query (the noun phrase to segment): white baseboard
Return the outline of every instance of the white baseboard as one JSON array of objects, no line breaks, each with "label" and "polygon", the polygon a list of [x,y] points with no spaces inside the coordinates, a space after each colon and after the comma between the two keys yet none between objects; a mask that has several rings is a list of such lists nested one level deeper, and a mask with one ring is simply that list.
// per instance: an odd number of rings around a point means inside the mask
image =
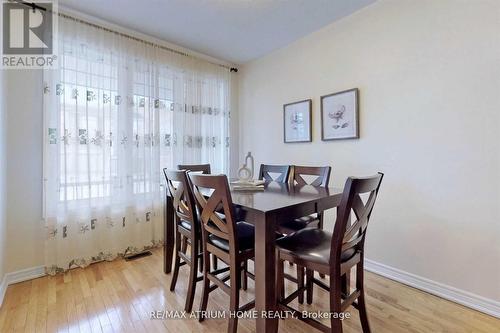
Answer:
[{"label": "white baseboard", "polygon": [[41,277],[46,275],[44,266],[37,266],[35,267],[29,268],[9,273],[6,274],[6,280],[8,285],[9,285],[29,280]]},{"label": "white baseboard", "polygon": [[6,290],[8,286],[17,283],[37,278],[41,277],[46,275],[44,266],[38,266],[13,272],[5,274],[3,279],[0,285],[0,306],[2,305]]},{"label": "white baseboard", "polygon": [[367,259],[365,259],[365,268],[366,270],[404,284],[440,297],[476,310],[498,318],[500,318],[500,302],[490,299],[465,291],[425,278]]}]

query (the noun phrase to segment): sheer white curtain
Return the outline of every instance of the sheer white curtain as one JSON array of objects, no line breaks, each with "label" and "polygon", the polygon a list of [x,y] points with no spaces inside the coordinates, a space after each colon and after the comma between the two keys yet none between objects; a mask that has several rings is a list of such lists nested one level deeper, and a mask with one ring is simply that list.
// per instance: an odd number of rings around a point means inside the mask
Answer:
[{"label": "sheer white curtain", "polygon": [[46,265],[48,274],[52,274],[77,266],[85,266],[98,260],[111,260],[122,254],[139,251],[162,244],[164,192],[162,168],[173,168],[177,163],[210,163],[214,172],[227,172],[229,160],[229,125],[230,75],[227,69],[204,61],[184,56],[95,27],[66,18],[60,18],[59,25],[60,50],[59,69],[45,72],[44,94],[44,222],[47,230],[46,247]]}]

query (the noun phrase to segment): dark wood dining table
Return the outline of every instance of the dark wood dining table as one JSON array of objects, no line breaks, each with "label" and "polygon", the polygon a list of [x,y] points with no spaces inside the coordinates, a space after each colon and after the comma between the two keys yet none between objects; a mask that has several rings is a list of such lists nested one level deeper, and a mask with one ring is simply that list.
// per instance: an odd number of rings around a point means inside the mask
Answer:
[{"label": "dark wood dining table", "polygon": [[[308,185],[303,186],[272,182],[267,182],[264,191],[244,191],[232,190],[231,193],[236,212],[240,219],[253,224],[255,229],[255,309],[257,314],[256,323],[256,332],[276,332],[278,327],[276,312],[275,261],[275,232],[281,222],[315,213],[320,213],[328,209],[335,208],[341,203],[342,189],[332,188],[316,187]],[[166,274],[171,272],[174,247],[174,215],[171,198],[167,193],[166,200],[165,223],[164,270]]]}]

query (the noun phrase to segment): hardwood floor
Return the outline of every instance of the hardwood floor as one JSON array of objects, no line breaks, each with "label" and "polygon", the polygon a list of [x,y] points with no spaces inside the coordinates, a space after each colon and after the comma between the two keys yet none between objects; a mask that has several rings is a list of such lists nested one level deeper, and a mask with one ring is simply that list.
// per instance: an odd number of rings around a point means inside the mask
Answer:
[{"label": "hardwood floor", "polygon": [[[84,269],[75,269],[64,275],[40,278],[9,286],[0,313],[0,332],[201,332],[226,332],[227,319],[208,319],[201,323],[194,319],[182,319],[150,320],[150,312],[155,311],[183,310],[188,275],[187,269],[181,268],[175,294],[169,291],[171,274],[165,276],[162,271],[162,250],[155,250],[152,256],[129,262],[122,260],[99,263]],[[372,332],[482,332],[487,333],[500,332],[500,320],[373,274],[366,273],[367,305]],[[293,318],[279,321],[280,332],[314,332],[312,328]],[[208,306],[209,311],[220,311],[229,307],[229,298],[218,290],[211,294]],[[299,307],[296,303],[292,306],[313,311],[327,308],[327,294],[316,287],[314,305]],[[352,317],[344,321],[344,332],[361,332],[356,309],[349,309]],[[239,332],[255,332],[254,320],[243,319],[239,321]],[[248,292],[242,292],[242,302],[253,298],[253,282],[249,281]],[[201,291],[198,287],[195,299],[194,310],[198,308]]]}]

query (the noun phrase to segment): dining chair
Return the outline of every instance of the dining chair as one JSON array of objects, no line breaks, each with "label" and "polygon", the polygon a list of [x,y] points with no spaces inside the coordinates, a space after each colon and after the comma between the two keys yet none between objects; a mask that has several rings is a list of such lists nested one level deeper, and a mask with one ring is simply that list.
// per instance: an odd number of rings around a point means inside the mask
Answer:
[{"label": "dining chair", "polygon": [[[301,186],[308,185],[327,188],[329,185],[331,170],[330,166],[319,167],[315,166],[306,166],[290,165],[289,184],[293,186]],[[323,229],[323,213],[314,213],[303,217],[284,221],[283,221],[278,228],[278,232],[284,235],[289,235],[302,229],[313,227]],[[304,287],[305,275],[304,268],[298,265],[296,266],[296,278],[288,274],[285,274],[285,278],[293,282],[297,283],[299,288]],[[298,301],[301,305],[304,300],[304,292],[301,292],[298,296]],[[320,274],[320,277],[324,278],[324,274]],[[293,265],[291,261],[289,265]]]},{"label": "dining chair", "polygon": [[[383,176],[381,172],[374,176],[366,178],[348,178],[345,185],[334,228],[333,233],[319,229],[303,229],[287,237],[277,240],[277,282],[278,311],[294,311],[298,314],[297,318],[324,332],[342,333],[342,313],[351,305],[358,309],[363,333],[370,333],[365,301],[364,284],[364,245],[367,228],[374,206]],[[313,283],[329,292],[330,304],[330,327],[303,314],[287,305],[298,296],[302,289],[307,290],[307,302],[312,304]],[[305,287],[299,288],[287,297],[283,297],[283,290],[284,260],[303,266],[307,269],[307,282]],[[346,274],[356,265],[356,283],[354,291],[346,287],[345,280]],[[330,276],[329,285],[313,277],[314,270]],[[351,223],[351,210],[354,214],[354,222]],[[362,196],[367,198],[364,202]]]},{"label": "dining chair", "polygon": [[290,170],[290,166],[286,165],[273,165],[261,164],[258,177],[259,180],[274,181],[280,183],[287,183],[289,178]]},{"label": "dining chair", "polygon": [[[209,293],[219,288],[230,296],[230,311],[247,311],[255,306],[255,300],[239,307],[239,294],[242,282],[246,284],[246,276],[255,277],[247,271],[247,261],[254,258],[255,252],[254,248],[255,234],[253,225],[243,221],[236,223],[234,208],[226,175],[203,175],[190,173],[189,177],[199,212],[201,222],[204,266],[202,299],[200,305],[200,311],[206,311]],[[210,253],[225,263],[227,267],[216,269],[211,269],[210,260]],[[237,331],[238,316],[230,316],[228,324],[228,332],[233,333]],[[200,316],[199,321],[203,321],[204,317]],[[220,275],[229,271],[229,275]],[[230,285],[225,284],[229,280]]]},{"label": "dining chair", "polygon": [[203,174],[211,174],[211,165],[209,164],[178,164],[177,167],[180,170],[187,170],[193,172],[200,172]]},{"label": "dining chair", "polygon": [[[289,178],[289,184],[296,186],[301,186],[308,185],[328,188],[331,171],[331,167],[329,166],[320,167],[310,166],[302,166],[292,165]],[[284,222],[280,226],[280,232],[284,234],[289,234],[295,232],[304,228],[313,226],[322,228],[323,224],[323,213],[315,213],[310,215]],[[312,176],[312,180],[308,178]]]},{"label": "dining chair", "polygon": [[[202,264],[201,260],[201,234],[200,225],[197,214],[194,197],[187,176],[187,171],[183,170],[178,171],[168,170],[165,167],[164,173],[168,190],[172,198],[174,213],[175,211],[175,249],[174,270],[171,281],[170,290],[174,292],[177,281],[180,267],[186,264],[190,268],[188,288],[185,305],[185,311],[191,312],[197,283],[203,278],[197,276],[198,264]],[[189,254],[187,252],[187,245],[189,244],[191,248]]]},{"label": "dining chair", "polygon": [[[192,172],[204,174],[211,174],[211,165],[209,164],[178,164],[177,167],[180,170],[186,170],[190,172]],[[215,270],[218,266],[218,263],[216,259],[214,258],[213,257],[212,264]],[[202,269],[202,265],[199,265],[200,271],[201,273]],[[202,262],[200,259],[200,263]]]}]

